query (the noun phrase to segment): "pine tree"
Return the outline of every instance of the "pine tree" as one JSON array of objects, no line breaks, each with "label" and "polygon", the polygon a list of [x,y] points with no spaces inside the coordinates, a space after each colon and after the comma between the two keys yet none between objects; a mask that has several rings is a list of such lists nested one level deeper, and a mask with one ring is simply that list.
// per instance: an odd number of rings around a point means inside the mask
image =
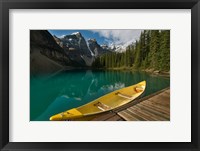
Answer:
[{"label": "pine tree", "polygon": [[150,45],[150,49],[149,56],[148,56],[150,60],[150,67],[154,69],[158,69],[159,63],[159,58],[160,60],[158,52],[159,48],[159,31],[157,30],[152,30],[151,32]]},{"label": "pine tree", "polygon": [[140,67],[141,63],[141,55],[140,46],[140,42],[139,44],[137,40],[136,42],[135,46],[136,44],[135,55],[135,60],[134,64],[136,69],[138,69]]},{"label": "pine tree", "polygon": [[166,31],[161,31],[161,36],[160,51],[160,64],[159,68],[160,70],[169,71],[170,69],[170,31],[168,30],[164,30]]},{"label": "pine tree", "polygon": [[133,44],[132,44],[127,47],[125,52],[121,53],[110,52],[103,55],[98,58],[96,58],[93,64],[93,67],[103,67],[107,68],[124,67],[132,67],[132,66],[137,69],[144,68],[144,69],[151,68],[156,70],[169,71],[170,69],[170,31],[168,30],[144,30],[141,34],[139,40],[138,40]]}]

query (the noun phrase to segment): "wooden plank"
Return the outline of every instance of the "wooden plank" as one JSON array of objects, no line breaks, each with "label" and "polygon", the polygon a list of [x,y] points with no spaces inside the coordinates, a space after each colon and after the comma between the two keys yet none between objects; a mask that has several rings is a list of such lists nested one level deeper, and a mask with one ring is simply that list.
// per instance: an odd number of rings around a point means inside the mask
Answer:
[{"label": "wooden plank", "polygon": [[170,91],[167,90],[162,93],[162,94],[166,96],[169,96],[170,98]]},{"label": "wooden plank", "polygon": [[160,100],[162,99],[158,100],[151,98],[147,99],[152,102],[161,103],[169,107],[170,105],[170,100]]},{"label": "wooden plank", "polygon": [[[168,94],[164,92],[160,93],[159,95],[153,96],[156,97],[162,97],[160,98],[165,97],[166,97],[168,101],[170,97],[170,94]],[[151,96],[151,98],[152,98],[152,97]]]},{"label": "wooden plank", "polygon": [[140,107],[136,105],[136,106],[133,107],[139,110],[142,110],[140,111],[150,116],[152,117],[150,118],[152,118],[156,121],[164,121],[168,120],[168,119],[159,115],[155,114],[155,112],[151,112],[153,111],[144,107]]},{"label": "wooden plank", "polygon": [[106,121],[123,121],[123,120],[120,116],[116,115],[112,117],[107,119]]},{"label": "wooden plank", "polygon": [[128,108],[127,110],[139,116],[147,121],[152,121],[156,119],[151,118],[149,115],[144,113],[145,112],[139,111],[136,109],[132,108]]},{"label": "wooden plank", "polygon": [[126,121],[122,118],[121,118],[116,121]]},{"label": "wooden plank", "polygon": [[128,115],[137,119],[141,121],[145,121],[145,119],[138,115],[128,110],[124,110],[124,112],[128,114]]},{"label": "wooden plank", "polygon": [[116,114],[120,115],[119,116],[128,121],[139,121],[139,119],[137,119],[137,118],[132,116],[128,113],[126,111],[122,111]]},{"label": "wooden plank", "polygon": [[109,112],[102,114],[92,119],[92,121],[104,121],[116,115],[117,114],[112,112]]},{"label": "wooden plank", "polygon": [[167,101],[167,102],[171,99],[169,98],[171,97],[167,96],[161,94],[150,98],[148,99],[150,100],[160,100]]},{"label": "wooden plank", "polygon": [[127,113],[136,118],[140,120],[141,121],[145,121],[146,119],[141,116],[138,116],[140,115],[133,113],[135,112],[131,112],[131,111],[127,109],[128,110],[125,110]]},{"label": "wooden plank", "polygon": [[167,103],[170,99],[170,95],[165,93],[162,93],[158,95],[150,98],[149,99],[162,100],[167,101]]},{"label": "wooden plank", "polygon": [[169,105],[165,104],[164,102],[160,102],[148,100],[145,101],[140,104],[145,104],[150,106],[159,108],[163,110],[166,110],[167,113],[169,110]]},{"label": "wooden plank", "polygon": [[169,120],[169,115],[166,115],[166,114],[155,110],[147,106],[142,105],[140,104],[135,105],[139,107],[142,109],[144,109],[151,113],[161,117],[162,118]]},{"label": "wooden plank", "polygon": [[154,107],[155,108],[153,108],[149,106],[143,105],[141,106],[147,108],[151,111],[153,111],[153,113],[161,116],[167,118],[169,118],[169,113],[166,113],[161,111]]},{"label": "wooden plank", "polygon": [[119,115],[123,117],[126,120],[132,120],[132,118],[139,120],[145,120],[152,121],[154,120],[165,121],[170,119],[170,94],[164,92],[170,92],[168,88],[167,90],[161,92],[156,95],[152,95],[154,96],[148,98],[148,97],[144,100],[140,102],[139,102],[135,105],[130,106],[123,110]]},{"label": "wooden plank", "polygon": [[153,110],[155,110],[161,113],[169,115],[170,111],[170,110],[163,107],[161,107],[157,105],[155,105],[150,102],[143,102],[145,103],[140,103],[140,105],[145,106],[152,109]]},{"label": "wooden plank", "polygon": [[170,120],[170,90],[171,89],[168,88],[164,89],[155,93],[145,97],[137,99],[131,102],[130,103],[116,109],[111,112],[103,113],[98,115],[91,120],[100,121],[106,121],[104,120],[113,121],[119,121],[123,120],[134,121],[142,120],[155,121],[163,121]]},{"label": "wooden plank", "polygon": [[143,102],[140,104],[144,104],[149,105],[153,107],[160,108],[160,109],[169,113],[169,108],[170,110],[169,106],[163,103],[154,102],[149,100]]},{"label": "wooden plank", "polygon": [[149,95],[141,98],[137,98],[137,99],[129,103],[118,108],[113,110],[115,112],[119,112],[125,109],[126,109],[131,106],[135,105],[148,99],[158,95],[169,89],[169,87],[164,89]]},{"label": "wooden plank", "polygon": [[139,113],[137,114],[143,116],[146,120],[153,121],[159,120],[158,119],[152,116],[146,112],[144,111],[146,110],[141,110],[141,109],[134,106],[131,107],[127,109],[131,110],[132,112]]},{"label": "wooden plank", "polygon": [[164,93],[169,94],[170,94],[170,89],[169,89],[164,92]]},{"label": "wooden plank", "polygon": [[165,108],[167,110],[169,110],[170,106],[170,104],[168,104],[162,101],[154,101],[148,100],[144,102],[148,104],[149,103],[150,103],[156,106],[159,106]]}]

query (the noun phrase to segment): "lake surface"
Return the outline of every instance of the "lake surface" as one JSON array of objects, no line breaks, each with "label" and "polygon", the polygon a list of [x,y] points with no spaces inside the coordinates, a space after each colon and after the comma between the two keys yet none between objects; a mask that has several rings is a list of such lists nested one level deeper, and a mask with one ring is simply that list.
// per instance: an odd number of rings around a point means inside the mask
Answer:
[{"label": "lake surface", "polygon": [[153,76],[143,72],[119,71],[107,71],[95,70],[97,71],[89,70],[67,70],[59,73],[53,76],[47,75],[39,75],[30,77],[30,121],[48,121],[50,116],[69,109],[80,106],[87,103],[92,101],[97,98],[103,95],[118,89],[132,85],[145,80],[147,81],[147,87],[143,96],[145,96],[153,93],[169,86],[170,84],[170,79],[165,77],[157,76]]}]

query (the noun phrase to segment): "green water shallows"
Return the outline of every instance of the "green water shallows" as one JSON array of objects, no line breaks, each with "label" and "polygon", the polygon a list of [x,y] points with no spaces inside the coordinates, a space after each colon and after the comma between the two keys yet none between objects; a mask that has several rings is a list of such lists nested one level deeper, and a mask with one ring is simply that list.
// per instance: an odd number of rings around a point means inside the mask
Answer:
[{"label": "green water shallows", "polygon": [[146,73],[142,72],[120,71],[106,71],[96,70],[98,71],[90,70],[67,70],[53,76],[43,75],[31,76],[30,81],[30,121],[48,121],[50,116],[69,109],[80,106],[87,103],[92,101],[97,98],[103,95],[118,89],[132,85],[145,80],[147,81],[147,87],[143,96],[145,96],[153,93],[169,86],[170,84],[170,80],[171,79],[157,76],[152,76]]}]

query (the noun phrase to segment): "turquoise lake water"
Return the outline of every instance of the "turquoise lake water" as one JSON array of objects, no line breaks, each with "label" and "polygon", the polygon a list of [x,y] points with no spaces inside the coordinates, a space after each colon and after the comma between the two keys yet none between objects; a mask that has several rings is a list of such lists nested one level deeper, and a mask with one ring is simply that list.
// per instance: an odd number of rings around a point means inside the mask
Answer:
[{"label": "turquoise lake water", "polygon": [[107,71],[95,70],[97,71],[89,70],[67,70],[59,73],[53,76],[47,75],[39,75],[30,77],[30,121],[48,121],[50,116],[69,109],[80,106],[87,103],[92,101],[97,98],[103,95],[118,89],[132,85],[145,80],[147,81],[147,86],[145,92],[142,96],[145,96],[167,87],[170,85],[170,79],[165,77],[157,76],[153,76],[143,72],[119,71]]}]

